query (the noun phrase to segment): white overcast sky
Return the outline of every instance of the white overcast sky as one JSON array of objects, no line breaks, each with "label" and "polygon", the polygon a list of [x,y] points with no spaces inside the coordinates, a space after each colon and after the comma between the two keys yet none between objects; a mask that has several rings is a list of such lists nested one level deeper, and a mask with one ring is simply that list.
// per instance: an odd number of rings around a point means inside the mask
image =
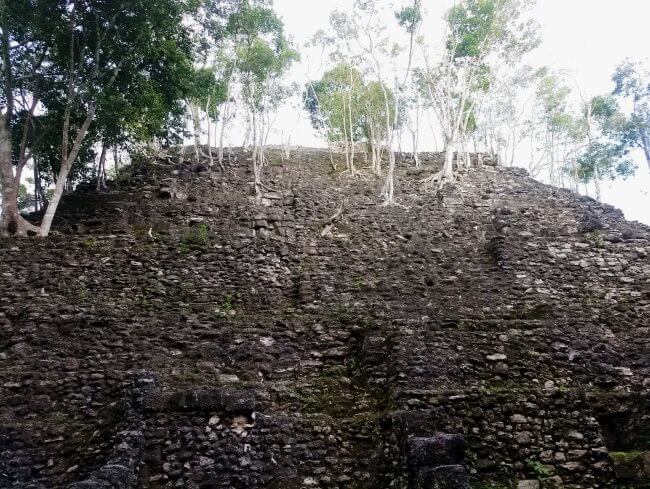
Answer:
[{"label": "white overcast sky", "polygon": [[[647,25],[650,14],[650,0],[539,0],[532,16],[541,24],[543,43],[527,60],[535,65],[570,71],[571,77],[586,95],[611,92],[611,75],[615,67],[626,57],[647,62],[650,55],[650,30]],[[348,10],[355,0],[274,0],[275,9],[285,22],[286,30],[303,52],[303,60],[292,72],[293,79],[303,86],[308,72],[316,76],[320,61],[302,49],[314,32],[328,27],[329,13],[335,9]],[[650,174],[644,159],[637,155],[639,168],[635,177],[627,181],[603,182],[603,200],[622,209],[628,218],[650,224]],[[321,145],[303,114],[295,105],[292,109],[282,111],[276,123],[285,135],[292,134],[292,143],[303,145]],[[452,0],[424,0],[423,4],[428,14],[422,31],[433,44],[439,38],[440,18]],[[386,1],[386,5],[402,5],[406,0]]]}]

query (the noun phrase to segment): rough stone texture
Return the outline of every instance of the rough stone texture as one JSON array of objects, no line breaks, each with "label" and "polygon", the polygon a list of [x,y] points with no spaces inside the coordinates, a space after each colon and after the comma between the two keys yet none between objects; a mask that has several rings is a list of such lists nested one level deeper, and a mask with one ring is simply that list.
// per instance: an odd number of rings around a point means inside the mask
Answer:
[{"label": "rough stone texture", "polygon": [[[0,240],[0,487],[297,488],[498,487],[583,488],[644,487],[648,480],[650,359],[650,228],[625,221],[617,209],[533,181],[520,170],[485,165],[461,175],[458,184],[436,193],[425,192],[418,181],[441,163],[438,155],[423,155],[424,171],[398,169],[397,194],[401,206],[377,206],[380,181],[366,174],[353,178],[329,174],[326,152],[302,149],[283,164],[273,151],[263,179],[269,190],[257,205],[252,197],[252,176],[247,153],[236,156],[222,175],[195,164],[138,166],[108,193],[77,193],[65,198],[50,240]],[[331,222],[341,205],[345,212]]]}]

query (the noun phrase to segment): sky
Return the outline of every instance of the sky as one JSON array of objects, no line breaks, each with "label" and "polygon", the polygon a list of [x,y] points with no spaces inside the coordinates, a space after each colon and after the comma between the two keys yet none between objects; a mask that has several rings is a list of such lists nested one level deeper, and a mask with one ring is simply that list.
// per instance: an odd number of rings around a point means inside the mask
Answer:
[{"label": "sky", "polygon": [[[593,95],[611,92],[611,75],[617,65],[627,57],[647,62],[650,55],[650,30],[647,26],[647,20],[650,16],[650,0],[539,0],[531,15],[540,23],[543,41],[541,46],[528,56],[527,61],[535,66],[548,66],[556,70],[567,72],[567,76],[584,95]],[[274,0],[275,9],[285,22],[286,30],[303,52],[301,63],[292,70],[292,78],[302,86],[310,75],[315,79],[323,68],[318,51],[304,51],[303,46],[318,29],[327,29],[330,12],[335,9],[348,10],[355,0]],[[625,181],[602,182],[603,201],[622,209],[628,219],[640,221],[650,225],[650,171],[641,153],[634,153],[639,167],[636,176]],[[274,135],[278,140],[291,134],[292,143],[307,146],[322,145],[323,141],[316,137],[305,115],[293,102],[293,106],[284,108],[278,116],[277,125],[283,129]],[[427,14],[422,31],[434,44],[439,37],[441,16],[452,0],[422,0]],[[403,2],[386,0],[387,5],[400,6]],[[426,149],[426,135],[423,134],[423,149]]]}]

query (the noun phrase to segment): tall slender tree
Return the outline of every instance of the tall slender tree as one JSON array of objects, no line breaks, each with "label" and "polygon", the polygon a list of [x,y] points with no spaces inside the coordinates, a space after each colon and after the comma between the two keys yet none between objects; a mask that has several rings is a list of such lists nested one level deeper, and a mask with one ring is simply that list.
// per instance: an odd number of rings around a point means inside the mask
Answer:
[{"label": "tall slender tree", "polygon": [[631,100],[632,104],[632,112],[622,133],[622,140],[628,147],[642,149],[650,172],[650,73],[642,68],[640,64],[627,60],[618,67],[612,77],[615,84],[614,95]]}]

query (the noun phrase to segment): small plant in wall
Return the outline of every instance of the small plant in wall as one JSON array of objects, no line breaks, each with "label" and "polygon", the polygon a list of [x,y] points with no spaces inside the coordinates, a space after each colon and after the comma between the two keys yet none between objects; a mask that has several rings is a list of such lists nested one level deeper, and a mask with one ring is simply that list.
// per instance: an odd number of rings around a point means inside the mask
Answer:
[{"label": "small plant in wall", "polygon": [[220,304],[214,309],[215,317],[220,318],[228,317],[233,316],[236,314],[234,307],[234,301],[235,299],[233,294],[228,293],[223,296]]},{"label": "small plant in wall", "polygon": [[528,459],[526,461],[526,465],[529,471],[539,480],[543,480],[551,476],[551,468],[547,466],[536,460]]},{"label": "small plant in wall", "polygon": [[202,248],[206,247],[209,241],[209,229],[207,225],[203,224],[193,227],[186,231],[182,237],[181,242],[179,247],[181,251],[186,252],[193,248]]}]

